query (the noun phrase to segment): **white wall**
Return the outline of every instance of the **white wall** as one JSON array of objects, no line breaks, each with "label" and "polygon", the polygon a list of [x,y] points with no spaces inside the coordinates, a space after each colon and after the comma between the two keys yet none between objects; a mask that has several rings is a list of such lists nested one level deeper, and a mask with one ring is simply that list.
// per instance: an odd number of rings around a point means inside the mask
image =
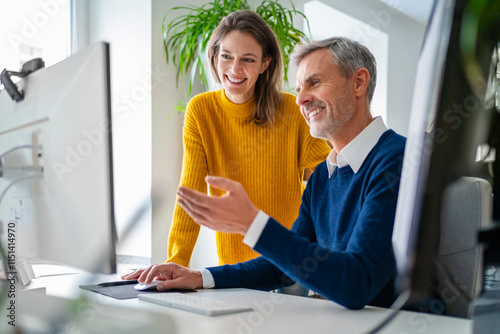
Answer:
[{"label": "white wall", "polygon": [[46,68],[66,58],[69,54],[69,6],[69,0],[50,1],[26,0],[24,1],[0,1],[0,12],[2,16],[0,22],[0,72],[5,68],[17,71],[22,67],[20,63],[39,56],[44,60]]},{"label": "white wall", "polygon": [[[119,240],[117,254],[151,257],[151,215],[150,210],[151,171],[151,93],[158,80],[151,64],[151,6],[149,1],[125,0],[88,0],[88,13],[87,40],[90,44],[99,41],[106,41],[110,43],[112,88],[113,146],[116,216]],[[137,211],[145,207],[147,212],[139,218],[134,229],[128,235],[124,235],[125,228]],[[79,0],[79,6],[86,2]]]},{"label": "white wall", "polygon": [[[173,106],[176,102],[185,100],[186,81],[180,83],[178,88],[175,84],[176,69],[172,64],[166,65],[161,26],[165,13],[173,7],[179,5],[170,1],[152,0],[152,66],[165,74],[165,79],[152,93],[152,131],[153,135],[152,154],[153,214],[153,263],[164,262],[167,257],[167,240],[175,202],[176,191],[179,185],[182,157],[182,133],[183,115],[177,113]],[[214,258],[216,261],[214,234],[203,229],[191,263],[192,267],[196,267],[213,264]],[[190,0],[188,4],[198,6],[203,4],[207,1],[195,0]],[[194,94],[203,91],[198,87],[194,87]]]}]

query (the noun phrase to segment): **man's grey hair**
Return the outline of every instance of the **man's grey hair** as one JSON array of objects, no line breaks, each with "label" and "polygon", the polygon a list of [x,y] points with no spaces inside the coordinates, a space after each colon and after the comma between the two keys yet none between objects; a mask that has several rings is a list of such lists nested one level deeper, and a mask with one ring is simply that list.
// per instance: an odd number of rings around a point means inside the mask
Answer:
[{"label": "man's grey hair", "polygon": [[370,104],[372,99],[375,88],[377,71],[376,70],[376,61],[374,56],[366,47],[359,43],[350,39],[342,37],[334,37],[319,41],[312,41],[308,43],[297,45],[291,56],[294,64],[297,67],[306,56],[317,50],[328,48],[332,55],[333,64],[338,67],[341,73],[345,77],[349,77],[353,75],[355,71],[361,68],[366,68],[370,74],[370,78],[367,90],[367,94]]}]

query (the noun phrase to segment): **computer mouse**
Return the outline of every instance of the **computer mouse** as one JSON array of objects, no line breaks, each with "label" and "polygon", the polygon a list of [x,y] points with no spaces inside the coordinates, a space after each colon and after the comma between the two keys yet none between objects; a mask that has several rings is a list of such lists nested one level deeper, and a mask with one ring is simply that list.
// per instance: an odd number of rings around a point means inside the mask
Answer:
[{"label": "computer mouse", "polygon": [[139,291],[156,291],[156,285],[157,285],[163,281],[160,280],[153,280],[150,284],[139,283],[134,286],[134,290],[135,289]]}]

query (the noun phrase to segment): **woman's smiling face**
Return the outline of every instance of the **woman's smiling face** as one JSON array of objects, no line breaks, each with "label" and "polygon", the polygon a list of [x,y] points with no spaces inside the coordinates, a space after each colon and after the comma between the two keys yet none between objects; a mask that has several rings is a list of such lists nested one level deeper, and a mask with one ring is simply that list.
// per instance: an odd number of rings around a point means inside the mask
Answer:
[{"label": "woman's smiling face", "polygon": [[255,91],[255,85],[259,75],[265,71],[269,65],[271,59],[263,60],[262,48],[251,34],[234,30],[228,33],[221,41],[217,61],[217,69],[220,81],[225,90],[226,97],[234,103],[241,104],[246,102],[251,99]]}]

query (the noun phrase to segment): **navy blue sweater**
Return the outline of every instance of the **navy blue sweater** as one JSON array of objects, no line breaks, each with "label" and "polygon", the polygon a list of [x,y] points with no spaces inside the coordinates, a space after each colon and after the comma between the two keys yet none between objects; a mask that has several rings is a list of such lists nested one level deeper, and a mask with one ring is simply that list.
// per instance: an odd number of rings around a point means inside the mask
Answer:
[{"label": "navy blue sweater", "polygon": [[241,287],[263,290],[271,290],[297,282],[327,298],[349,308],[358,309],[368,304],[389,307],[395,298],[394,287],[395,261],[391,242],[405,142],[405,138],[388,129],[370,152],[356,174],[349,166],[337,168],[329,179],[326,162],[319,164],[307,184],[298,218],[289,232],[271,217],[254,248],[262,257],[239,264],[208,268],[214,278],[216,288]]}]

